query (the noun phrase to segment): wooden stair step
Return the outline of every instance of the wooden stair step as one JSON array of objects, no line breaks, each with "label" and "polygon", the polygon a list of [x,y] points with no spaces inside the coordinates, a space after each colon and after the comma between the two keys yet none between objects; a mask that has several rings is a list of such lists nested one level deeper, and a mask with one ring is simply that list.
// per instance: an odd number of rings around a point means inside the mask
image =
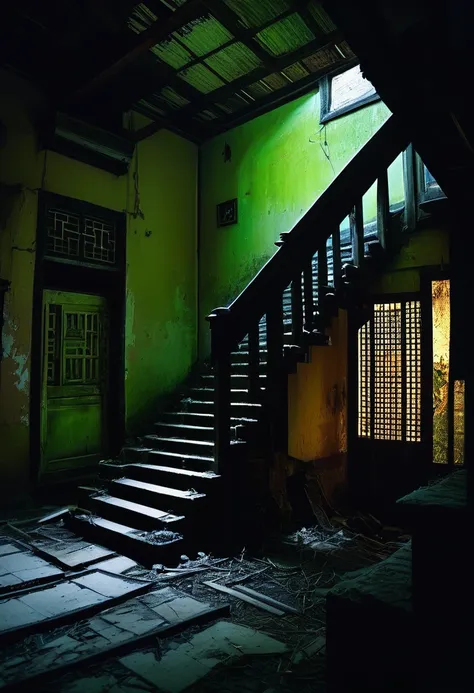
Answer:
[{"label": "wooden stair step", "polygon": [[90,497],[86,504],[88,509],[96,513],[105,519],[131,526],[137,529],[149,531],[160,529],[170,529],[173,531],[179,531],[182,527],[184,519],[184,515],[176,515],[145,505],[113,496],[104,494]]},{"label": "wooden stair step", "polygon": [[214,452],[214,440],[196,440],[184,438],[170,437],[162,437],[155,434],[149,434],[144,437],[144,444],[154,449],[175,452],[193,453],[200,454],[202,453],[212,455]]},{"label": "wooden stair step", "polygon": [[112,494],[117,497],[164,510],[172,514],[190,510],[199,506],[206,499],[206,495],[192,490],[184,490],[172,488],[133,479],[125,478],[110,481],[108,485]]},{"label": "wooden stair step", "polygon": [[[192,425],[208,426],[214,423],[214,412],[206,413],[184,411],[178,412],[166,413],[162,416],[163,420],[170,421],[175,421],[192,422]],[[231,417],[231,425],[237,425],[243,423],[249,423],[254,424],[258,423],[258,419],[246,419],[244,422],[241,418],[235,417]]]},{"label": "wooden stair step", "polygon": [[171,486],[175,488],[186,489],[193,488],[201,492],[205,493],[217,483],[218,484],[221,476],[211,471],[206,471],[202,472],[188,469],[184,469],[152,464],[127,464],[123,465],[107,463],[102,463],[99,467],[100,473],[103,478],[113,479],[125,476],[129,478],[154,483],[165,486]]},{"label": "wooden stair step", "polygon": [[148,448],[131,447],[123,449],[124,457],[125,462],[136,463],[153,463],[180,468],[188,468],[201,471],[212,469],[214,462],[214,458],[209,456],[196,455],[166,451],[161,451]]},{"label": "wooden stair step", "polygon": [[157,422],[155,425],[156,434],[162,437],[184,438],[193,440],[214,441],[214,426],[200,426],[177,423]]},{"label": "wooden stair step", "polygon": [[[192,388],[190,392],[190,397],[192,402],[199,401],[207,401],[215,399],[215,388]],[[245,402],[252,401],[252,398],[248,389],[231,389],[230,394],[231,402]],[[260,387],[261,393],[265,392],[265,387]]]},{"label": "wooden stair step", "polygon": [[[262,408],[261,404],[249,402],[231,402],[231,414],[236,418],[246,418],[248,417],[252,419],[256,418],[260,413]],[[194,401],[189,404],[189,409],[195,412],[214,413],[215,404],[213,400],[207,401]]]},{"label": "wooden stair step", "polygon": [[66,525],[77,534],[92,542],[106,547],[118,553],[129,557],[150,568],[156,563],[160,563],[171,566],[177,565],[183,551],[184,543],[182,535],[167,529],[154,532],[145,533],[132,527],[96,516],[84,515],[79,512],[65,517]]}]

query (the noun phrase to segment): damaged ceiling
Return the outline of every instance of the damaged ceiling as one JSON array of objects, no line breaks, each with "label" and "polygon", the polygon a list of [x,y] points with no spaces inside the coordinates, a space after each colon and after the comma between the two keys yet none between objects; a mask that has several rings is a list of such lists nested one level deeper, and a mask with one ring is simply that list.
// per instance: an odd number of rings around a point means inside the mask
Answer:
[{"label": "damaged ceiling", "polygon": [[46,91],[53,107],[111,129],[120,130],[122,113],[133,108],[153,120],[148,132],[164,126],[199,143],[312,89],[321,76],[342,66],[355,64],[356,58],[334,23],[316,0],[147,0],[146,4],[120,0],[45,1],[27,0],[11,1],[0,9],[1,63],[40,85]]}]

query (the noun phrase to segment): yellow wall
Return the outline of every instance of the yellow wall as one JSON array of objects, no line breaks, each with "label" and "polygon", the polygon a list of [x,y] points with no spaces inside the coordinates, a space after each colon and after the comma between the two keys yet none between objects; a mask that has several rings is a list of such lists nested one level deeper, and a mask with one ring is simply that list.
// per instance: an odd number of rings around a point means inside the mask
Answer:
[{"label": "yellow wall", "polygon": [[[331,338],[331,347],[312,347],[310,364],[298,364],[297,373],[289,376],[289,404],[288,408],[289,436],[288,454],[292,457],[304,461],[308,461],[337,456],[347,451],[346,401],[347,397],[347,312],[340,309],[338,318],[334,319],[328,333]],[[429,267],[442,268],[449,264],[449,230],[447,224],[425,222],[425,226],[406,237],[406,242],[386,271],[369,286],[369,294],[416,292],[420,290],[420,270]]]},{"label": "yellow wall", "polygon": [[307,364],[298,364],[297,373],[289,376],[288,407],[289,441],[288,454],[298,460],[306,461],[333,456],[346,451],[347,445],[346,403],[347,399],[347,312],[341,309],[337,318],[333,319],[332,324],[327,332],[332,343],[328,347],[317,346],[311,348],[311,362]]},{"label": "yellow wall", "polygon": [[[162,130],[138,145],[138,159],[140,204],[145,219],[132,217],[135,194],[132,175],[136,165],[134,160],[129,174],[119,177],[55,153],[38,150],[34,128],[26,107],[9,86],[2,91],[0,118],[7,130],[6,145],[0,149],[0,182],[22,187],[7,218],[5,208],[0,211],[0,277],[11,282],[11,289],[5,296],[4,356],[1,366],[0,397],[0,494],[22,494],[30,472],[29,455],[30,358],[33,280],[34,276],[38,189],[42,189],[127,213],[126,413],[128,430],[134,432],[140,420],[156,403],[159,396],[169,392],[182,380],[196,359],[197,213],[197,147],[167,131]],[[134,126],[139,127],[144,123],[136,116]]]},{"label": "yellow wall", "polygon": [[425,227],[408,236],[406,244],[401,248],[397,256],[384,273],[372,283],[371,290],[373,294],[385,293],[416,292],[420,290],[420,269],[427,267],[437,267],[441,269],[449,264],[449,229],[447,224],[443,223],[435,224],[431,223]]}]

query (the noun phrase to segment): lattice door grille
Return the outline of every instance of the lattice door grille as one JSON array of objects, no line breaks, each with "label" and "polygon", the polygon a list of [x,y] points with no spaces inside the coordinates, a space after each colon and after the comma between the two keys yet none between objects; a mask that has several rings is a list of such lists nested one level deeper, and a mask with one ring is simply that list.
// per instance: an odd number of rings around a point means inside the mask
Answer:
[{"label": "lattice door grille", "polygon": [[382,440],[416,442],[421,441],[421,310],[419,301],[375,303],[372,319],[359,329],[358,338],[359,376],[358,381],[358,436]]},{"label": "lattice door grille", "polygon": [[67,259],[71,261],[107,265],[112,266],[116,264],[116,229],[114,224],[98,219],[67,213],[61,210],[49,209],[47,213],[47,227],[46,256]]},{"label": "lattice door grille", "polygon": [[105,333],[104,314],[100,312],[83,310],[72,311],[64,308],[59,304],[50,304],[46,322],[47,335],[46,339],[47,379],[48,385],[94,385],[99,383],[101,379],[101,372],[106,354],[104,352],[104,341]]},{"label": "lattice door grille", "polygon": [[64,384],[82,383],[80,384],[98,383],[100,376],[99,368],[100,364],[100,314],[93,312],[73,312],[65,311],[64,316]]}]

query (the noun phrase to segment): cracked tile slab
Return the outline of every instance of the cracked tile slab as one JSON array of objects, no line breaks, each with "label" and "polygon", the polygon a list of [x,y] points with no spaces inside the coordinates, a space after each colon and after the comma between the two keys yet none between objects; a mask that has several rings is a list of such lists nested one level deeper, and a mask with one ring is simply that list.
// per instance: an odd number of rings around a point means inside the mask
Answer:
[{"label": "cracked tile slab", "polygon": [[131,654],[120,659],[122,665],[155,686],[164,693],[179,693],[205,676],[217,665],[243,655],[257,655],[282,653],[287,651],[287,647],[284,643],[252,629],[225,621],[221,621],[191,637],[189,641],[169,650],[159,660],[154,652],[143,652]]}]

